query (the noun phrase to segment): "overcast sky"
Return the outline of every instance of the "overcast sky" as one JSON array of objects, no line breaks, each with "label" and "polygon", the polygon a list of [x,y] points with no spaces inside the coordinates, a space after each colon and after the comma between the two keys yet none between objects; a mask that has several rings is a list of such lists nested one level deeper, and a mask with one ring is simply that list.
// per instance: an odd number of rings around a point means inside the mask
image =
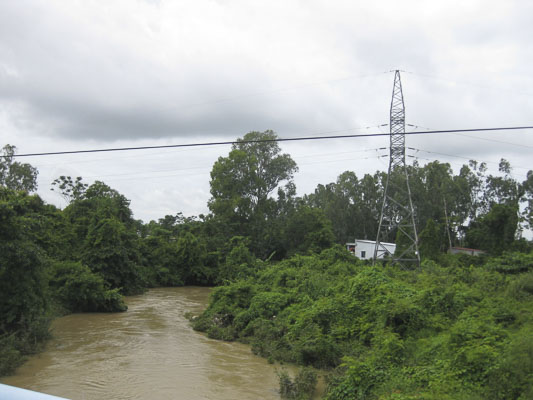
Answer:
[{"label": "overcast sky", "polygon": [[[256,1],[208,0],[172,1],[0,0],[0,147],[9,142],[24,153],[233,140],[251,131],[273,130],[281,137],[388,132],[389,108],[395,68],[401,71],[409,130],[452,129],[533,125],[533,4],[530,0],[362,1]],[[136,218],[146,221],[181,212],[188,216],[207,212],[209,173],[217,158],[228,154],[229,146],[22,158],[39,169],[39,193],[46,201],[64,207],[61,197],[50,191],[50,183],[60,175],[82,176],[87,183],[100,179],[129,198]],[[437,159],[451,164],[455,172],[469,159],[488,162],[489,171],[496,173],[500,157],[510,160],[516,178],[522,180],[532,166],[533,130],[407,137],[408,154],[416,156],[421,164]],[[283,151],[290,153],[301,168],[295,178],[299,195],[312,192],[318,183],[329,183],[345,170],[352,170],[359,176],[388,168],[387,150],[375,150],[389,145],[386,137],[282,144]]]}]

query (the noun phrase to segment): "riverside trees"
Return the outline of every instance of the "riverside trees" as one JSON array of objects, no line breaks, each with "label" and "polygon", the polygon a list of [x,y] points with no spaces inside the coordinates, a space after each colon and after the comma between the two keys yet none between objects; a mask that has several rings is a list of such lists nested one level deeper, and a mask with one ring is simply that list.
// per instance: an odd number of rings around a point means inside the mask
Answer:
[{"label": "riverside trees", "polygon": [[[526,181],[520,183],[510,176],[511,168],[507,161],[502,160],[500,164],[500,175],[487,174],[486,165],[473,162],[463,166],[458,174],[454,174],[449,164],[434,161],[422,166],[415,164],[409,167],[409,177],[418,230],[423,231],[431,220],[431,230],[441,232],[436,235],[421,235],[427,239],[431,237],[439,242],[428,247],[438,247],[440,253],[445,252],[450,244],[476,247],[493,254],[500,254],[511,247],[524,227],[530,226],[531,214],[531,204],[533,204],[532,178],[533,174],[529,173]],[[322,209],[332,223],[336,241],[340,243],[350,241],[354,238],[375,240],[376,231],[381,205],[381,196],[386,178],[386,174],[381,172],[359,178],[351,171],[340,174],[337,181],[326,185],[319,184],[314,193],[303,196],[304,203]],[[391,232],[390,242],[394,242],[395,232]],[[402,177],[392,177],[393,183]],[[429,243],[420,243],[424,247]]]},{"label": "riverside trees", "polygon": [[[59,177],[54,186],[70,202],[63,211],[46,204],[36,195],[27,194],[35,188],[36,170],[16,164],[13,155],[0,159],[0,239],[0,374],[10,369],[47,334],[50,311],[118,311],[126,309],[121,295],[137,293],[150,286],[205,285],[222,285],[211,306],[225,326],[211,326],[209,319],[201,319],[212,336],[251,341],[261,338],[254,346],[258,353],[273,357],[277,346],[299,362],[321,366],[336,366],[347,353],[343,338],[352,337],[354,329],[328,319],[343,312],[339,284],[350,280],[360,266],[343,250],[326,251],[336,242],[343,243],[356,237],[374,239],[386,174],[381,172],[359,178],[351,171],[343,172],[335,182],[318,186],[314,193],[298,198],[292,178],[298,168],[290,156],[281,152],[272,131],[250,133],[237,141],[227,156],[218,159],[211,172],[210,214],[197,217],[185,217],[179,213],[146,223],[135,220],[126,197],[102,182],[86,185],[81,178]],[[422,258],[448,262],[444,254],[449,244],[470,244],[498,255],[514,248],[529,251],[529,243],[515,241],[520,224],[531,224],[533,197],[532,172],[522,184],[511,177],[509,164],[502,161],[500,175],[488,175],[483,164],[469,163],[455,175],[449,165],[435,161],[424,166],[414,165],[409,170],[421,241]],[[529,272],[529,264],[520,255],[501,259],[491,270],[510,275]],[[391,317],[404,326],[407,318],[415,317],[406,301],[396,304],[400,316]],[[528,274],[522,282],[513,283],[517,296],[527,297],[531,287]],[[286,321],[291,327],[276,324],[281,312],[293,318]],[[395,347],[399,343],[390,335],[379,339]],[[458,290],[442,295],[460,299],[463,293]],[[366,283],[359,290],[369,290],[380,282]],[[453,273],[470,266],[447,264],[454,266]],[[236,314],[233,301],[242,302]],[[503,286],[497,296],[505,296]]]},{"label": "riverside trees", "polygon": [[35,178],[38,172],[28,164],[20,164],[13,161],[13,146],[6,146],[11,152],[0,161],[2,176],[0,187],[0,375],[10,371],[27,355],[37,350],[41,342],[48,337],[48,326],[52,315],[72,311],[122,311],[126,309],[121,294],[141,291],[143,287],[135,257],[138,237],[134,229],[135,225],[128,201],[122,195],[100,182],[91,185],[85,194],[76,199],[63,211],[44,203],[39,196],[27,194],[36,188]]},{"label": "riverside trees", "polygon": [[17,192],[0,186],[0,324],[0,375],[5,374],[11,368],[18,363],[21,357],[36,350],[36,345],[48,336],[48,305],[46,271],[46,259],[41,248],[36,244],[33,236],[45,204],[36,196],[30,196],[23,192]]},{"label": "riverside trees", "polygon": [[1,149],[2,153],[0,157],[0,186],[15,190],[23,190],[31,193],[37,189],[37,183],[36,181],[38,173],[37,169],[26,163],[21,163],[13,160],[16,151],[16,147],[8,144]]},{"label": "riverside trees", "polygon": [[529,399],[533,394],[533,254],[509,253],[476,266],[470,264],[474,259],[448,255],[441,260],[443,266],[425,259],[420,270],[405,270],[392,266],[375,267],[356,259],[339,246],[313,255],[296,255],[255,272],[251,276],[214,289],[208,309],[193,322],[194,328],[205,332],[212,338],[241,341],[251,344],[253,352],[274,361],[288,362],[325,369],[328,376],[327,399],[385,399]]},{"label": "riverside trees", "polygon": [[309,207],[295,198],[296,190],[292,179],[294,174],[298,169],[296,164],[288,154],[283,154],[276,140],[278,136],[272,131],[250,132],[236,142],[228,156],[219,158],[215,163],[211,172],[211,198],[207,204],[214,215],[213,223],[223,228],[223,236],[227,238],[237,236],[248,237],[250,249],[255,256],[262,259],[268,258],[281,259],[286,255],[296,252],[319,251],[333,244],[332,226],[321,210]]},{"label": "riverside trees", "polygon": [[278,250],[275,237],[281,233],[271,228],[278,227],[277,219],[288,210],[282,210],[282,204],[270,195],[277,189],[278,198],[291,198],[294,194],[293,174],[298,170],[296,164],[288,154],[282,154],[278,143],[274,141],[278,136],[272,131],[265,132],[250,132],[234,144],[231,151],[227,157],[220,157],[215,163],[211,172],[211,198],[208,205],[218,223],[226,227],[226,236],[250,236],[253,252],[259,256],[267,256]]}]

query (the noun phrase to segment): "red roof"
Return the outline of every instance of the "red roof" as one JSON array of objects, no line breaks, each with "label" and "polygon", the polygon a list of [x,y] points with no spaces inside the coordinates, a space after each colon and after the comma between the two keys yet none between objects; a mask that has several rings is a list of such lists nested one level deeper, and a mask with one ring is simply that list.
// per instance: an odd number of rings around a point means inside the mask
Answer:
[{"label": "red roof", "polygon": [[469,251],[484,252],[483,250],[477,249],[468,248],[462,247],[452,247],[449,249],[464,250]]}]

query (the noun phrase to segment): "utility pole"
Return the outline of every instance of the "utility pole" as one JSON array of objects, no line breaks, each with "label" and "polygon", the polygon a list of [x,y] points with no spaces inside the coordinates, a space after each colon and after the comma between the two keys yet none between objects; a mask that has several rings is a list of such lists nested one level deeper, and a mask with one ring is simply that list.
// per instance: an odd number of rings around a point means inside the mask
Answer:
[{"label": "utility pole", "polygon": [[[395,70],[395,74],[390,113],[390,155],[388,172],[383,197],[382,206],[374,252],[374,265],[379,258],[389,258],[392,262],[401,264],[414,263],[418,266],[420,265],[420,256],[418,248],[418,237],[415,222],[414,210],[412,202],[407,169],[405,161],[405,108],[399,70]],[[390,249],[383,244],[388,242],[396,243],[396,250],[393,255]]]}]

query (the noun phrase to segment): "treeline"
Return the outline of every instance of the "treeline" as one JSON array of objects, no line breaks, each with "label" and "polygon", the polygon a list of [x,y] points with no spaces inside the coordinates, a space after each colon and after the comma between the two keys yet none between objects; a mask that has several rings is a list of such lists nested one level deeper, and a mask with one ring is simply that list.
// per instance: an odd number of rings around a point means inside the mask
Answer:
[{"label": "treeline", "polygon": [[[336,182],[318,186],[314,193],[297,198],[293,177],[298,167],[288,154],[283,154],[277,143],[275,132],[250,132],[235,143],[228,155],[217,160],[211,170],[209,214],[196,217],[186,217],[179,213],[146,223],[134,219],[128,199],[103,182],[85,183],[82,178],[60,177],[51,184],[67,201],[69,205],[62,210],[43,202],[35,193],[37,170],[30,165],[16,162],[14,146],[4,146],[0,167],[0,375],[8,372],[27,354],[34,352],[48,335],[48,326],[52,316],[68,312],[126,310],[122,295],[141,293],[146,287],[192,285],[227,286],[256,276],[278,262],[302,255],[318,254],[335,244],[358,239],[375,239],[386,173],[380,172],[359,178],[352,172],[342,173]],[[444,256],[450,243],[483,249],[496,256],[510,250],[529,251],[530,242],[519,238],[520,228],[531,226],[533,211],[533,172],[521,183],[512,178],[510,165],[502,159],[499,176],[488,175],[485,165],[472,162],[455,175],[449,166],[436,161],[425,166],[413,165],[410,169],[410,180],[420,233],[422,257],[437,260]],[[260,306],[267,308],[278,300],[272,298]],[[390,241],[394,241],[396,232],[389,232]],[[353,271],[347,269],[344,278],[348,278]]]},{"label": "treeline", "polygon": [[[516,241],[520,236],[521,231],[533,227],[533,172],[529,171],[525,180],[521,182],[513,178],[511,164],[502,158],[499,165],[499,175],[488,174],[486,164],[472,161],[462,167],[458,174],[454,174],[449,164],[434,161],[420,167],[416,162],[407,168],[418,230],[421,237],[422,255],[428,257],[447,250],[451,246],[464,246],[484,250],[492,254],[499,254],[513,246],[521,246]],[[334,233],[338,243],[353,241],[354,238],[376,240],[384,188],[387,177],[386,172],[378,172],[358,178],[354,172],[347,171],[341,174],[335,182],[325,185],[318,185],[314,193],[304,196],[302,201],[311,206],[321,209],[332,223]],[[391,177],[389,188],[392,197],[405,186],[403,173],[399,171]],[[389,241],[395,242],[396,232],[389,232]]]},{"label": "treeline", "polygon": [[[127,310],[122,296],[140,293],[150,286],[220,285],[253,272],[253,261],[257,258],[279,257],[300,251],[320,250],[333,244],[330,222],[320,213],[307,207],[281,206],[289,201],[282,197],[272,200],[269,196],[282,180],[290,180],[296,167],[288,155],[279,155],[277,145],[267,150],[260,146],[249,151],[236,146],[227,158],[222,157],[214,166],[212,176],[213,198],[209,205],[214,212],[206,216],[186,217],[179,213],[146,223],[134,219],[129,199],[99,180],[89,185],[80,178],[61,176],[52,183],[52,189],[62,195],[69,204],[62,210],[46,203],[35,193],[38,170],[30,165],[16,161],[14,146],[6,145],[0,159],[0,375],[6,374],[19,364],[25,355],[35,352],[49,335],[49,323],[54,316],[70,312],[110,312]],[[230,181],[244,163],[257,164],[247,170],[254,184],[245,188],[236,186]],[[289,185],[286,191],[293,197],[294,187]],[[237,210],[238,216],[230,215],[230,209]],[[269,244],[261,245],[266,234]],[[275,172],[270,169],[271,165],[277,165]],[[252,190],[248,196],[242,193],[247,190]]]}]

